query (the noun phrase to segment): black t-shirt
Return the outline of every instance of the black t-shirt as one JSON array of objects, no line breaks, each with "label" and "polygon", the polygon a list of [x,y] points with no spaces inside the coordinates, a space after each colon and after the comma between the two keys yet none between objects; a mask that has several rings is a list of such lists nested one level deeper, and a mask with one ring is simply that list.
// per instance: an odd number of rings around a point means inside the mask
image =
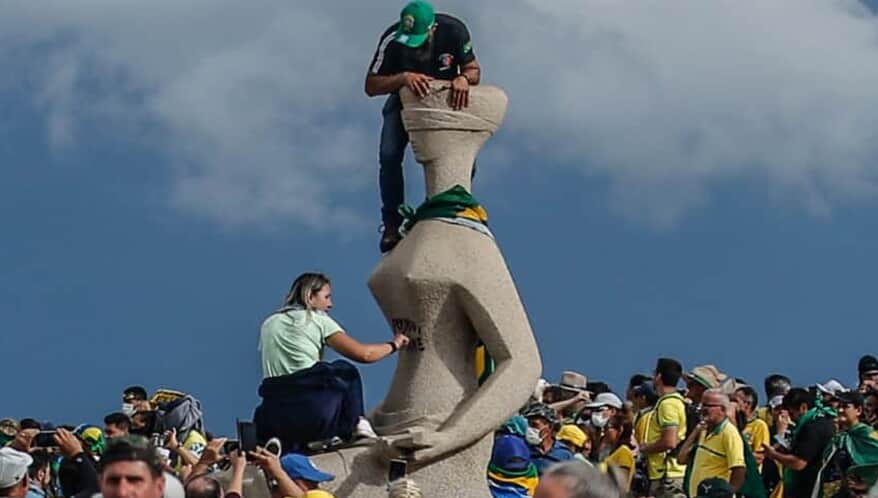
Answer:
[{"label": "black t-shirt", "polygon": [[784,488],[784,498],[809,498],[811,494],[818,475],[819,468],[822,462],[822,456],[825,449],[831,442],[835,429],[834,419],[827,417],[820,417],[808,423],[802,427],[793,441],[790,453],[803,460],[808,462],[806,467],[801,471],[794,473],[795,477],[792,489]]},{"label": "black t-shirt", "polygon": [[474,60],[475,56],[472,47],[469,31],[463,22],[449,15],[437,13],[435,18],[437,26],[432,39],[415,49],[393,40],[399,23],[396,23],[386,30],[382,36],[369,68],[369,73],[377,75],[392,75],[407,71],[427,74],[435,79],[450,80],[459,74],[460,67]]}]

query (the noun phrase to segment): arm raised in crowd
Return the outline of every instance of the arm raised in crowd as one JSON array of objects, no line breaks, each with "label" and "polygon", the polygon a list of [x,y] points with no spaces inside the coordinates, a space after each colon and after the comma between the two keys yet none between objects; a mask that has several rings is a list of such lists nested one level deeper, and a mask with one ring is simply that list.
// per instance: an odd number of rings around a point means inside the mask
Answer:
[{"label": "arm raised in crowd", "polygon": [[222,459],[221,450],[227,439],[225,438],[216,438],[208,442],[201,457],[195,465],[190,473],[190,478],[193,477],[206,474],[211,466],[221,461]]},{"label": "arm raised in crowd", "polygon": [[586,393],[578,393],[568,400],[560,401],[547,405],[560,414],[564,410],[570,406],[575,404],[581,401],[590,401],[590,396]]},{"label": "arm raised in crowd", "polygon": [[75,465],[77,475],[78,475],[80,487],[76,492],[76,496],[91,496],[99,491],[99,483],[97,471],[91,458],[85,454],[82,444],[78,438],[71,432],[62,428],[58,428],[54,439],[58,445],[61,454]]},{"label": "arm raised in crowd", "polygon": [[176,429],[172,429],[165,433],[166,447],[169,450],[174,452],[178,455],[185,465],[195,466],[200,459],[190,452],[182,445],[178,442],[176,435]]},{"label": "arm raised in crowd", "polygon": [[345,357],[351,360],[362,363],[374,363],[391,355],[398,350],[408,345],[409,341],[407,336],[400,334],[395,334],[393,340],[386,343],[374,344],[363,344],[347,334],[340,331],[329,336],[326,340],[327,344],[340,354]]},{"label": "arm raised in crowd", "polygon": [[232,478],[230,483],[226,490],[226,494],[236,494],[239,496],[243,496],[243,480],[247,462],[246,457],[241,451],[234,451],[229,455],[232,471]]},{"label": "arm raised in crowd", "polygon": [[272,490],[272,498],[300,498],[305,496],[305,492],[296,484],[282,468],[279,458],[274,454],[262,448],[257,448],[255,452],[250,452],[250,457],[253,462],[260,467],[272,478],[277,481],[277,485]]}]

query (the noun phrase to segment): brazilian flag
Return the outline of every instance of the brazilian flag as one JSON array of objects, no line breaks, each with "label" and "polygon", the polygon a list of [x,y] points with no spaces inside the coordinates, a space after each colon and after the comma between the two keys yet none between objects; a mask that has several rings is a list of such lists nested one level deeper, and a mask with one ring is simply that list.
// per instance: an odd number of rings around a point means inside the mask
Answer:
[{"label": "brazilian flag", "polygon": [[490,355],[484,343],[480,340],[477,345],[475,351],[475,355],[476,377],[477,377],[479,386],[483,385],[491,374],[495,371],[496,367],[494,360]]}]

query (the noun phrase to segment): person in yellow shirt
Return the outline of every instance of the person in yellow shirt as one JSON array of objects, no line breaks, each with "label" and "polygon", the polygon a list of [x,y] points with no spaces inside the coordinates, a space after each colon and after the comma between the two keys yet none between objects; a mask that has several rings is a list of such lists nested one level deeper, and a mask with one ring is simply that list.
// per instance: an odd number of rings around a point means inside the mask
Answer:
[{"label": "person in yellow shirt", "polygon": [[640,453],[646,455],[648,477],[650,481],[650,496],[657,498],[684,498],[683,482],[685,475],[685,466],[680,464],[672,452],[686,436],[686,410],[683,398],[677,391],[676,386],[682,376],[683,371],[682,366],[678,361],[668,358],[659,358],[654,374],[654,384],[659,395],[655,410],[646,427],[644,437],[644,443],[639,446]]},{"label": "person in yellow shirt", "polygon": [[[791,388],[792,384],[789,378],[780,374],[772,374],[765,378],[764,383],[764,387],[766,396],[766,400],[770,400],[778,396],[783,397]],[[772,414],[774,410],[769,404],[756,409],[756,417],[764,421],[769,427],[773,427],[774,423]]]},{"label": "person in yellow shirt", "polygon": [[705,392],[702,399],[702,420],[680,449],[678,457],[679,462],[692,465],[689,487],[689,496],[697,496],[697,485],[708,478],[720,478],[729,482],[733,492],[737,492],[744,482],[746,475],[746,466],[744,456],[744,443],[736,427],[729,421],[728,414],[730,402],[728,396],[719,390],[712,389]]},{"label": "person in yellow shirt", "polygon": [[654,412],[654,408],[658,398],[653,381],[648,381],[639,385],[632,390],[632,401],[636,410],[636,414],[634,420],[634,437],[638,445],[644,444],[647,425],[651,417]]},{"label": "person in yellow shirt", "polygon": [[591,447],[590,441],[590,437],[581,429],[577,426],[572,424],[566,424],[561,427],[556,436],[556,440],[567,447],[573,454],[575,459],[582,461],[584,463],[591,465],[586,456],[590,451],[586,452],[585,449],[588,444],[589,451]]},{"label": "person in yellow shirt", "polygon": [[764,456],[765,447],[771,445],[770,433],[770,429],[767,423],[756,416],[755,409],[758,405],[758,395],[754,389],[748,386],[744,386],[736,390],[735,395],[739,411],[740,411],[746,421],[746,425],[741,430],[746,442],[750,445],[750,447],[761,473]]},{"label": "person in yellow shirt", "polygon": [[635,455],[632,448],[633,424],[623,415],[616,415],[607,423],[598,452],[600,460],[600,470],[606,472],[610,466],[616,467],[625,477],[621,481],[624,485],[622,490],[626,493],[630,490],[635,471]]}]

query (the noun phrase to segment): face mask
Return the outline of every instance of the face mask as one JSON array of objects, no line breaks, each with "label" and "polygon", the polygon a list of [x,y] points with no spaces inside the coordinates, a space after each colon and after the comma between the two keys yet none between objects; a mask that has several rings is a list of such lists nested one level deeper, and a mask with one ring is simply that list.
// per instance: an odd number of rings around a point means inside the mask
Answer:
[{"label": "face mask", "polygon": [[609,415],[603,412],[594,412],[591,416],[591,421],[593,426],[598,428],[602,428],[606,426],[609,421],[610,417]]},{"label": "face mask", "polygon": [[540,433],[538,429],[532,427],[528,427],[526,432],[525,439],[528,444],[532,446],[537,446],[542,443],[542,439]]},{"label": "face mask", "polygon": [[122,405],[121,412],[130,417],[134,415],[136,411],[134,404],[124,403]]}]

